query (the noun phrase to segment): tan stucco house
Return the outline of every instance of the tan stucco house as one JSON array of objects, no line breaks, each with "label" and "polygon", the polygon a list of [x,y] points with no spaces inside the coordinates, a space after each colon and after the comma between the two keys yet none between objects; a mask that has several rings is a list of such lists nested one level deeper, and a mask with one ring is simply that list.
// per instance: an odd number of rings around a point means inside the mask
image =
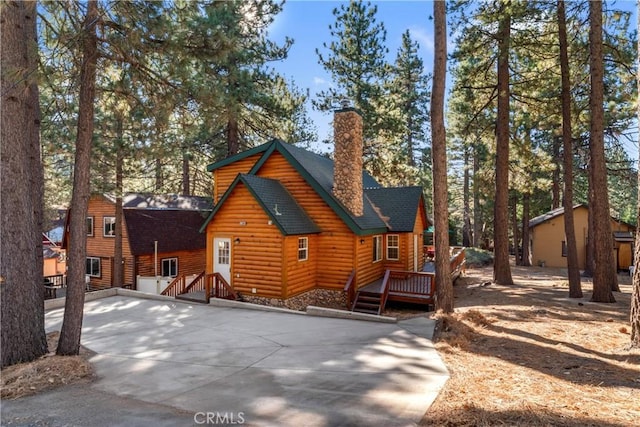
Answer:
[{"label": "tan stucco house", "polygon": [[[564,219],[564,208],[558,208],[532,219],[528,224],[531,231],[531,252],[533,265],[543,265],[549,267],[567,267],[565,230]],[[618,270],[628,270],[633,261],[634,229],[633,225],[611,218],[612,238],[614,242],[614,257]],[[586,205],[582,204],[574,206],[574,223],[578,255],[579,268],[584,269],[586,265],[586,258],[588,234],[588,219],[589,211]]]}]

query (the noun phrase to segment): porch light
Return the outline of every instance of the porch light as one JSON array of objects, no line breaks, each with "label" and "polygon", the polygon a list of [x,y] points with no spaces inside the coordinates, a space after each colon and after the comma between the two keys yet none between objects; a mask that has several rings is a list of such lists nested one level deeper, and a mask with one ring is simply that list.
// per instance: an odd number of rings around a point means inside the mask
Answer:
[{"label": "porch light", "polygon": [[241,238],[237,237],[234,239],[234,242],[237,246],[240,242],[240,239]]}]

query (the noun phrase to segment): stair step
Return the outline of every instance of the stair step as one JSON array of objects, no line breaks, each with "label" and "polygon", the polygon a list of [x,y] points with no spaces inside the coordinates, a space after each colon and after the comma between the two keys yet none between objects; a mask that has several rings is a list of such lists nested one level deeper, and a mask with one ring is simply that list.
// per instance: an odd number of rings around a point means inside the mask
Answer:
[{"label": "stair step", "polygon": [[372,309],[372,310],[375,309],[376,311],[377,312],[380,306],[379,302],[378,304],[362,302],[358,301],[359,302],[356,302],[355,308]]},{"label": "stair step", "polygon": [[201,298],[189,296],[191,294],[187,293],[185,294],[181,294],[176,296],[175,298],[178,299],[187,301],[200,303],[204,304],[208,304],[208,300],[207,302],[204,298]]},{"label": "stair step", "polygon": [[356,300],[358,301],[371,302],[375,302],[380,303],[381,299],[380,297],[366,296],[358,296]]},{"label": "stair step", "polygon": [[376,309],[366,309],[355,307],[353,311],[356,312],[370,314],[378,315],[378,310]]}]

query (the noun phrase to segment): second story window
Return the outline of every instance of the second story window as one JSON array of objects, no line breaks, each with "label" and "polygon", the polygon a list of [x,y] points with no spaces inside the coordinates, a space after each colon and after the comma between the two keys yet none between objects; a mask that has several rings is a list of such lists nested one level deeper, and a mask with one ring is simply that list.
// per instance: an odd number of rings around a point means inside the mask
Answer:
[{"label": "second story window", "polygon": [[115,217],[104,217],[103,220],[103,236],[106,237],[115,237],[115,226],[116,222]]},{"label": "second story window", "polygon": [[86,226],[87,236],[94,236],[94,218],[92,217],[87,217],[86,220]]}]

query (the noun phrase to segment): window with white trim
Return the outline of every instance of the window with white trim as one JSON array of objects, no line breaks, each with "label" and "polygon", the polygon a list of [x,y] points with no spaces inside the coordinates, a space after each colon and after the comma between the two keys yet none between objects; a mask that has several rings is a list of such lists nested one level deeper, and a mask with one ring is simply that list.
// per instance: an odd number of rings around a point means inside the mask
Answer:
[{"label": "window with white trim", "polygon": [[164,277],[176,277],[178,274],[178,259],[174,257],[175,258],[170,258],[162,259],[162,263],[161,268],[163,278]]},{"label": "window with white trim", "polygon": [[308,238],[306,237],[302,237],[298,239],[298,261],[304,261],[308,259]]},{"label": "window with white trim", "polygon": [[115,217],[103,217],[103,236],[106,237],[115,237],[115,226],[116,221]]},{"label": "window with white trim", "polygon": [[86,226],[87,236],[91,236],[90,237],[94,236],[94,217],[90,216],[91,217],[86,217]]},{"label": "window with white trim", "polygon": [[382,260],[383,253],[382,244],[382,236],[378,235],[377,236],[373,236],[373,262],[377,262]]},{"label": "window with white trim", "polygon": [[399,260],[399,235],[387,235],[387,260]]},{"label": "window with white trim", "polygon": [[86,257],[86,269],[85,274],[91,277],[101,277],[101,262],[100,258],[96,257]]}]

